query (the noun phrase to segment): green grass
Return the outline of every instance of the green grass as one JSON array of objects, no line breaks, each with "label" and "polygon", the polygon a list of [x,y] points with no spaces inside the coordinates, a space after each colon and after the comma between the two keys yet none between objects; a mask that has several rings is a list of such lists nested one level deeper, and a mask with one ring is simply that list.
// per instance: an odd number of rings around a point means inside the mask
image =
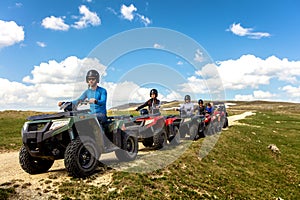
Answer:
[{"label": "green grass", "polygon": [[[298,105],[288,105],[295,109],[287,110],[282,108],[278,109],[278,104],[269,104],[265,107],[260,107],[263,102],[259,102],[259,106],[245,104],[234,107],[228,112],[239,113],[248,110],[255,110],[256,114],[239,121],[247,125],[238,125],[230,127],[222,132],[217,143],[210,153],[199,161],[199,151],[203,143],[203,139],[196,141],[177,159],[168,166],[150,173],[135,173],[123,172],[110,169],[103,174],[113,172],[113,180],[109,185],[93,186],[81,179],[74,179],[61,183],[58,187],[58,192],[62,195],[62,199],[275,199],[279,197],[283,199],[299,199],[300,195],[300,136],[300,115],[294,112]],[[281,153],[275,153],[268,149],[268,144],[275,144],[279,149]],[[14,138],[14,134],[19,131],[16,127],[11,132],[10,137]],[[95,176],[102,176],[102,174],[96,174],[88,179],[91,183]],[[1,118],[0,123],[4,124],[9,122]]]},{"label": "green grass", "polygon": [[[205,157],[200,161],[197,157],[203,140],[196,141],[190,147],[180,158],[168,166],[160,170],[145,174],[135,173],[119,172],[115,171],[113,177],[113,182],[107,186],[98,187],[81,184],[71,181],[60,185],[60,192],[67,197],[81,198],[86,195],[91,199],[112,199],[116,198],[129,199],[275,199],[279,197],[286,199],[298,199],[300,196],[300,155],[299,127],[300,115],[280,114],[268,111],[266,112],[259,112],[255,115],[240,121],[249,126],[235,126],[223,131],[214,149]],[[267,148],[269,144],[275,144],[280,150],[280,154],[273,153],[270,149]]]}]

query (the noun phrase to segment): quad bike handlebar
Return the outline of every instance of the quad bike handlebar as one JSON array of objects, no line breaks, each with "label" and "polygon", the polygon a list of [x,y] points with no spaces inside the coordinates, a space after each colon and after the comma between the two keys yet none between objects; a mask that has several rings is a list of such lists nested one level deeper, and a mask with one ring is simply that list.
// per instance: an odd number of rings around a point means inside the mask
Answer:
[{"label": "quad bike handlebar", "polygon": [[82,101],[80,102],[76,105],[71,102],[62,102],[60,106],[59,105],[60,109],[60,110],[64,110],[65,112],[70,111],[77,111],[77,108],[80,106],[89,104],[89,101],[85,100],[86,101]]}]

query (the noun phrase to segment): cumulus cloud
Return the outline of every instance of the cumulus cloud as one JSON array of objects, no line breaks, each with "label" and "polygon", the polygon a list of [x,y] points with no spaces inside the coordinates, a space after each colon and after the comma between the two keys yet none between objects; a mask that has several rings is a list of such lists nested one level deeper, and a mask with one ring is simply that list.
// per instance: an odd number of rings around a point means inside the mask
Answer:
[{"label": "cumulus cloud", "polygon": [[49,16],[51,17],[47,17],[42,20],[42,26],[47,29],[57,30],[62,31],[68,31],[70,27],[69,25],[64,22],[64,18],[66,17],[61,17]]},{"label": "cumulus cloud", "polygon": [[101,20],[97,14],[96,12],[91,12],[85,5],[81,5],[79,8],[79,13],[83,15],[79,20],[80,21],[75,22],[75,24],[73,26],[74,28],[79,29],[86,28],[88,25],[97,26],[101,24]]},{"label": "cumulus cloud", "polygon": [[285,92],[286,92],[287,96],[291,98],[296,98],[298,103],[299,101],[300,103],[300,86],[296,87],[298,86],[285,85],[287,86],[285,86],[281,88],[280,89]]},{"label": "cumulus cloud", "polygon": [[253,28],[246,28],[242,27],[240,23],[232,23],[234,24],[230,25],[229,29],[226,30],[229,31],[236,35],[241,36],[247,36],[248,38],[255,39],[260,39],[264,37],[270,37],[271,35],[270,33],[264,32],[255,32],[254,33]]},{"label": "cumulus cloud", "polygon": [[241,101],[248,101],[259,100],[263,100],[272,101],[272,98],[275,97],[276,97],[276,95],[271,93],[271,92],[268,91],[256,90],[252,92],[254,93],[252,94],[248,94],[244,95],[238,94],[240,95],[235,95],[234,100]]},{"label": "cumulus cloud", "polygon": [[225,88],[235,90],[240,89],[251,88],[255,89],[262,85],[266,85],[270,84],[270,80],[273,79],[295,84],[299,83],[300,73],[300,61],[288,61],[285,57],[284,59],[280,59],[274,56],[271,56],[265,59],[266,60],[260,58],[253,55],[242,55],[239,59],[235,60],[228,60],[219,62],[218,70],[223,82]]},{"label": "cumulus cloud", "polygon": [[20,42],[24,40],[25,34],[22,26],[17,25],[16,22],[12,21],[6,21],[0,20],[0,48],[1,48],[13,45]]},{"label": "cumulus cloud", "polygon": [[56,60],[51,60],[46,63],[41,63],[39,66],[35,66],[31,72],[32,76],[27,76],[23,78],[24,83],[40,84],[45,83],[49,84],[64,83],[73,83],[76,78],[81,75],[81,69],[88,69],[93,68],[97,69],[100,74],[107,75],[105,71],[107,67],[101,64],[99,60],[97,59],[88,58],[80,59],[74,56],[71,56],[60,62],[54,61]]},{"label": "cumulus cloud", "polygon": [[[133,4],[130,4],[130,6],[127,6],[123,4],[120,9],[121,15],[124,19],[131,21],[136,17],[136,19],[142,23],[146,26],[149,26],[147,25],[151,24],[151,20],[147,17],[139,13],[136,13],[137,9]],[[111,11],[113,11],[112,9]]]},{"label": "cumulus cloud", "polygon": [[123,18],[128,20],[131,21],[133,20],[134,16],[133,12],[137,11],[137,8],[132,4],[129,6],[127,6],[123,4],[124,5],[122,5],[120,10],[123,17]]}]

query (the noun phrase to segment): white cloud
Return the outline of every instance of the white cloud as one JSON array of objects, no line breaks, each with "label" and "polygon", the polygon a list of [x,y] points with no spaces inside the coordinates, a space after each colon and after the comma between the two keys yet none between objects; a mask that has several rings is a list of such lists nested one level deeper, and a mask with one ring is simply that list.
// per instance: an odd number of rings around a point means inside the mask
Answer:
[{"label": "white cloud", "polygon": [[229,29],[226,30],[229,31],[236,35],[241,36],[246,36],[252,39],[260,39],[264,37],[269,37],[272,35],[266,32],[254,32],[252,28],[246,28],[242,27],[240,23],[232,23],[234,24],[230,25]]},{"label": "white cloud", "polygon": [[130,21],[132,21],[134,17],[134,13],[133,12],[137,11],[137,8],[132,4],[129,6],[127,6],[123,4],[121,7],[120,11],[124,19],[126,19]]},{"label": "white cloud", "polygon": [[117,11],[116,11],[112,8],[111,7],[107,7],[107,10],[111,12],[112,14],[117,15],[118,15]]},{"label": "white cloud", "polygon": [[15,3],[16,7],[18,7],[19,8],[23,6],[23,4],[18,2],[19,3]]},{"label": "white cloud", "polygon": [[159,49],[163,49],[165,47],[163,45],[156,43],[152,46],[155,48]]},{"label": "white cloud", "polygon": [[25,83],[40,84],[45,83],[43,84],[69,83],[73,83],[81,74],[81,69],[86,69],[93,68],[97,69],[100,74],[106,75],[106,66],[102,65],[99,61],[100,60],[88,58],[80,59],[74,56],[71,56],[60,62],[54,61],[56,60],[51,60],[47,63],[42,63],[38,66],[35,66],[33,70],[31,71],[32,77],[28,76],[24,77],[23,80]]},{"label": "white cloud", "polygon": [[197,49],[195,53],[194,60],[196,62],[203,62],[204,58],[203,57],[203,52],[200,51],[200,49]]},{"label": "white cloud", "polygon": [[151,20],[147,17],[143,16],[145,15],[138,14],[137,15],[142,23],[146,26],[149,26],[147,25],[151,24]]},{"label": "white cloud", "polygon": [[276,97],[276,95],[269,92],[269,91],[256,90],[252,92],[254,93],[252,94],[242,95],[238,94],[240,95],[235,95],[234,100],[241,101],[245,101],[262,100],[270,101],[275,100],[272,98]]},{"label": "white cloud", "polygon": [[[123,4],[120,9],[121,15],[124,19],[131,21],[135,18],[146,26],[147,26],[152,23],[150,19],[147,17],[139,13],[134,13],[138,10],[137,9],[133,4],[130,4],[130,6],[127,6]],[[109,9],[114,13],[115,15],[115,13],[113,9]]]},{"label": "white cloud", "polygon": [[47,17],[42,20],[42,26],[47,29],[58,30],[62,31],[66,31],[69,30],[70,26],[64,22],[64,17],[60,17],[50,16],[51,17]]},{"label": "white cloud", "polygon": [[271,98],[276,96],[276,95],[269,92],[269,91],[255,90],[257,91],[253,91],[254,98],[259,99],[271,99]]},{"label": "white cloud", "polygon": [[199,79],[195,76],[192,76],[187,78],[187,83],[184,83],[180,85],[181,89],[180,91],[182,92],[189,93],[200,94],[204,94],[209,92],[207,87],[206,86],[206,81],[203,79]]},{"label": "white cloud", "polygon": [[6,21],[0,20],[0,48],[10,46],[20,42],[24,40],[25,34],[22,26],[17,25],[16,22],[12,21]]},{"label": "white cloud", "polygon": [[91,12],[85,5],[81,5],[79,8],[79,13],[83,15],[80,19],[79,21],[75,22],[75,24],[73,26],[74,28],[79,29],[86,28],[89,24],[93,26],[97,26],[101,24],[101,20],[98,16],[96,12]]},{"label": "white cloud", "polygon": [[181,61],[178,61],[177,64],[178,65],[182,65],[185,64]]},{"label": "white cloud", "polygon": [[225,89],[234,89],[257,88],[262,85],[266,85],[270,84],[270,80],[273,79],[283,81],[294,84],[299,83],[300,79],[300,61],[289,61],[286,59],[280,59],[274,56],[271,56],[264,60],[260,58],[253,55],[242,55],[239,59],[235,60],[228,60],[219,62],[218,70],[223,82]]},{"label": "white cloud", "polygon": [[234,100],[237,101],[253,101],[254,100],[254,96],[251,94],[247,95],[235,95]]},{"label": "white cloud", "polygon": [[290,98],[296,98],[299,103],[300,101],[300,86],[296,87],[294,86],[289,85],[285,86],[281,88],[280,89],[285,92],[286,92],[287,96]]},{"label": "white cloud", "polygon": [[36,41],[37,45],[43,48],[47,46],[44,42],[37,41],[37,43]]}]

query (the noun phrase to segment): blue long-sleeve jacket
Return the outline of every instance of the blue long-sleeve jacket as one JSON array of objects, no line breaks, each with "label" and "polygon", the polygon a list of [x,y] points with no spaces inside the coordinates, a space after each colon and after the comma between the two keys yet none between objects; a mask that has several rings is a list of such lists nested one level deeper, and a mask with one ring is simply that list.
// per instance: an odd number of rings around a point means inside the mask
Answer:
[{"label": "blue long-sleeve jacket", "polygon": [[104,88],[97,86],[96,90],[89,89],[85,90],[79,98],[71,102],[76,105],[81,101],[83,101],[86,99],[90,100],[88,99],[94,98],[98,101],[97,102],[96,104],[90,104],[90,106],[91,114],[98,113],[107,114],[106,106],[107,96],[107,92]]}]

